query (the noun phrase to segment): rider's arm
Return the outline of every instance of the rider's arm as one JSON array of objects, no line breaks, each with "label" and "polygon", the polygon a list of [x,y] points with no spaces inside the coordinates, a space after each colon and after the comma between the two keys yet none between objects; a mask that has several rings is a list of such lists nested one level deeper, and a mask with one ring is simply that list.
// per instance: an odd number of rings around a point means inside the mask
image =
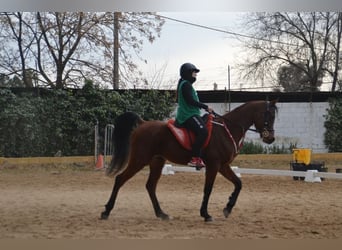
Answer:
[{"label": "rider's arm", "polygon": [[194,106],[207,110],[208,108],[209,107],[205,104],[197,101],[192,97],[192,88],[191,83],[187,82],[188,83],[184,83],[182,87],[182,93],[185,100],[188,104]]}]

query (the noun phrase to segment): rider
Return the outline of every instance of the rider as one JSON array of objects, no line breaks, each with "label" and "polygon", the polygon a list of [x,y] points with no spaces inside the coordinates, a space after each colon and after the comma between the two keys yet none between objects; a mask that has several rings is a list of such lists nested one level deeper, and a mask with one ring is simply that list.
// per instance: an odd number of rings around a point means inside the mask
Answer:
[{"label": "rider", "polygon": [[193,83],[197,80],[196,79],[197,74],[200,70],[190,63],[184,63],[180,68],[180,75],[181,77],[178,82],[177,91],[177,99],[178,105],[176,117],[176,122],[181,126],[193,131],[196,137],[194,142],[192,146],[192,156],[191,161],[187,164],[190,166],[196,167],[196,170],[206,166],[201,158],[201,149],[207,137],[208,133],[206,126],[200,115],[200,109],[204,109],[209,112],[212,112],[212,110],[209,106],[205,104],[200,102],[197,93],[193,87]]}]

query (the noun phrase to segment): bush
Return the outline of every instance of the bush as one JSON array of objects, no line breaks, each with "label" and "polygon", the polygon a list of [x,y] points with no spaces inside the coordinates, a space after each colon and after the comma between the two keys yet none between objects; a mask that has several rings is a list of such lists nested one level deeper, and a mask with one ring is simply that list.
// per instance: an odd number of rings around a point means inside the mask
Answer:
[{"label": "bush", "polygon": [[297,147],[295,143],[290,143],[290,145],[286,147],[283,143],[281,146],[273,144],[268,146],[264,146],[261,144],[256,142],[250,141],[245,141],[241,150],[240,149],[240,154],[287,154],[292,153],[292,149]]},{"label": "bush", "polygon": [[283,143],[281,146],[277,145],[272,145],[265,147],[265,151],[269,154],[287,154],[292,153],[292,149],[297,147],[296,146],[296,145],[291,143],[289,146],[285,146]]},{"label": "bush", "polygon": [[240,149],[240,154],[261,154],[265,153],[264,147],[260,144],[259,143],[255,143],[252,141],[245,141],[241,150]]},{"label": "bush", "polygon": [[[115,91],[102,90],[93,86],[92,81],[87,81],[82,90],[50,90],[24,89],[15,94],[12,89],[0,89],[0,156],[15,157],[53,156],[57,151],[61,151],[64,156],[81,155],[92,155],[94,150],[94,127],[98,122],[100,136],[104,136],[104,129],[107,124],[112,124],[117,116],[126,111],[134,111],[146,119],[166,119],[174,109],[174,98],[171,93],[153,90],[149,91],[125,91],[120,94]],[[100,145],[104,144],[100,140]]]}]

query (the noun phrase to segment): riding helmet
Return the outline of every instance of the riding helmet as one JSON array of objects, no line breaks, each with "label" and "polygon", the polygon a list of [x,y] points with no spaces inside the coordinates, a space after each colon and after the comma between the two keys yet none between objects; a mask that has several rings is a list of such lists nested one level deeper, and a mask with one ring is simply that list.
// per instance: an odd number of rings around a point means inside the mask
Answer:
[{"label": "riding helmet", "polygon": [[190,63],[184,63],[180,68],[180,75],[182,79],[189,80],[191,82],[193,82],[197,79],[193,77],[192,78],[192,73],[194,72],[198,73],[200,70],[194,65]]}]

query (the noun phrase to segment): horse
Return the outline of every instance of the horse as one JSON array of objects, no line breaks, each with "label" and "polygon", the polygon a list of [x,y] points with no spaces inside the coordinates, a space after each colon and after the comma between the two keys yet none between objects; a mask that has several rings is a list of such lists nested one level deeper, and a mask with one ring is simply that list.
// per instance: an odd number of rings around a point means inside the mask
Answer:
[{"label": "horse", "polygon": [[[154,212],[157,217],[163,220],[169,220],[170,216],[161,209],[156,193],[156,189],[159,178],[160,179],[163,167],[167,160],[175,164],[186,165],[189,161],[191,157],[190,151],[181,146],[175,137],[170,131],[165,121],[145,121],[140,116],[133,112],[127,112],[117,117],[113,134],[113,140],[114,150],[112,159],[110,165],[106,170],[106,175],[116,177],[110,198],[105,206],[105,210],[101,214],[100,219],[108,219],[111,211],[114,207],[118,192],[125,182],[131,178],[148,164],[150,170],[148,179],[145,186],[153,206]],[[205,180],[203,193],[203,197],[200,209],[200,216],[203,217],[205,222],[209,222],[213,220],[212,216],[208,213],[208,203],[216,177],[218,172],[228,180],[234,184],[234,189],[230,196],[226,205],[223,210],[223,214],[227,218],[231,212],[237,201],[242,185],[241,181],[230,167],[230,164],[239,153],[240,145],[244,138],[247,130],[251,130],[260,134],[261,139],[265,143],[270,144],[275,140],[273,127],[277,110],[277,100],[267,101],[258,101],[247,102],[232,110],[223,115],[219,115],[214,112],[212,121],[213,125],[210,139],[207,146],[202,151],[202,158],[206,165],[205,170]],[[253,124],[255,129],[250,128]]]}]

